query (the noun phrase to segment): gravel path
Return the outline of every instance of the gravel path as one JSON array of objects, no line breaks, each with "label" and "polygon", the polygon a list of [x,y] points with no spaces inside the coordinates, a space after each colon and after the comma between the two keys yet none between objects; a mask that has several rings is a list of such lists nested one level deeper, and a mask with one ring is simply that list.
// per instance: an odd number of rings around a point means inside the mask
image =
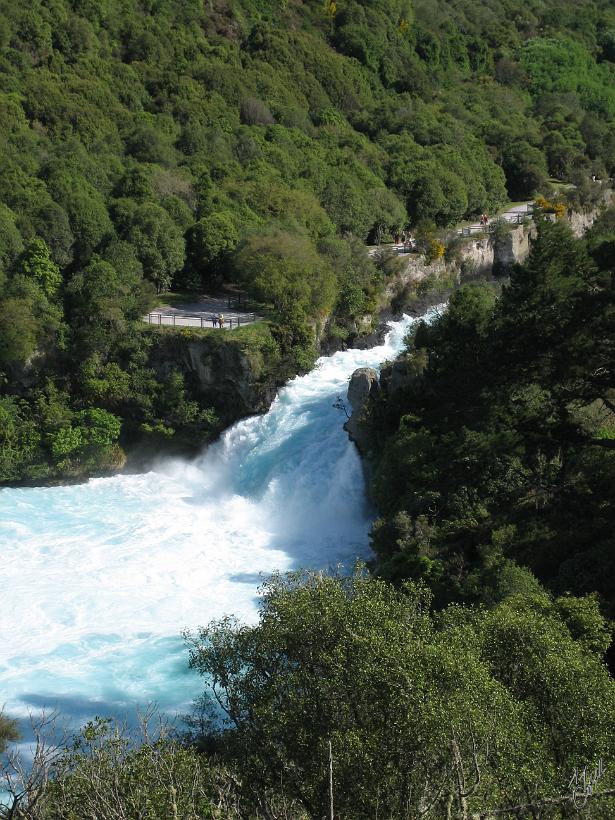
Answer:
[{"label": "gravel path", "polygon": [[[498,219],[503,219],[511,223],[517,223],[527,215],[531,217],[533,202],[527,202],[520,205],[514,206],[509,209],[505,212],[489,219],[486,226]],[[373,256],[383,250],[387,250],[395,251],[400,255],[406,255],[410,252],[407,245],[400,243],[396,244],[389,244],[368,248],[368,255]],[[465,233],[469,234],[482,232],[485,226],[478,223],[462,228],[458,228],[456,232],[461,235]]]},{"label": "gravel path", "polygon": [[[218,327],[217,319],[221,314],[224,318],[224,329],[228,330],[257,321],[261,318],[252,312],[228,309],[228,300],[223,297],[211,297],[203,295],[198,301],[184,304],[177,307],[162,304],[143,318],[145,322],[156,325],[188,327]],[[526,214],[531,215],[531,201],[511,208],[504,213],[488,220],[489,225],[496,219],[503,219],[514,224]],[[372,256],[383,250],[388,249],[403,255],[410,253],[408,247],[401,244],[390,244],[368,248],[368,254]],[[481,232],[485,226],[477,224],[458,229],[457,233],[461,234],[465,232],[474,233]]]}]

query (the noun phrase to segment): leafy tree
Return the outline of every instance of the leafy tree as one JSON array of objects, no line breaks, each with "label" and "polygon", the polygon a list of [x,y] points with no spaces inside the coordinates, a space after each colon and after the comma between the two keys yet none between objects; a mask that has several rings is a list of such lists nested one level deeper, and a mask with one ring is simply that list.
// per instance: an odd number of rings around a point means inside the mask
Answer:
[{"label": "leafy tree", "polygon": [[137,255],[143,266],[144,273],[155,285],[158,292],[168,288],[175,274],[183,267],[185,256],[185,243],[180,230],[168,214],[162,207],[152,204],[144,204],[136,208],[126,237],[136,248]]},{"label": "leafy tree", "polygon": [[544,156],[540,150],[531,146],[525,140],[511,146],[507,151],[503,160],[503,167],[506,174],[507,184],[509,194],[512,199],[519,199],[530,198],[543,187],[547,176],[547,169]]},{"label": "leafy tree", "polygon": [[131,381],[130,374],[121,368],[117,362],[103,363],[100,353],[94,353],[84,361],[81,367],[81,375],[84,395],[95,403],[115,407],[121,406],[122,402],[126,402],[131,397]]},{"label": "leafy tree", "polygon": [[272,302],[279,312],[286,313],[295,310],[303,311],[307,316],[315,316],[331,307],[335,297],[335,276],[309,239],[280,231],[270,233],[256,234],[247,239],[236,255],[235,266],[245,282],[259,298]]},{"label": "leafy tree", "polygon": [[14,214],[5,205],[0,205],[0,275],[8,270],[23,248],[23,240],[17,227]]},{"label": "leafy tree", "polygon": [[153,433],[166,438],[173,436],[178,429],[188,436],[202,436],[216,430],[219,422],[214,410],[210,408],[203,408],[198,401],[190,400],[187,394],[184,375],[175,369],[165,381],[157,396],[152,412],[147,415],[147,420],[141,426],[142,432]]},{"label": "leafy tree", "polygon": [[38,338],[39,324],[32,315],[32,306],[29,300],[15,297],[11,297],[0,301],[0,363],[5,366],[19,362],[25,362],[35,351]]},{"label": "leafy tree", "polygon": [[405,208],[396,195],[388,189],[382,188],[373,192],[373,204],[375,221],[379,220],[390,232],[404,226],[407,221],[407,216]]},{"label": "leafy tree", "polygon": [[138,277],[132,272],[125,269],[122,275],[111,265],[96,255],[84,269],[73,276],[67,286],[72,327],[77,339],[80,356],[96,351],[108,353],[120,337],[126,335],[129,318],[136,318],[143,306],[141,283]]},{"label": "leafy tree", "polygon": [[45,241],[50,251],[54,262],[61,268],[67,266],[73,260],[73,247],[75,243],[75,237],[71,229],[68,217],[65,210],[55,202],[51,202],[42,207],[36,215],[34,224],[37,232]]},{"label": "leafy tree", "polygon": [[61,427],[56,431],[48,433],[47,442],[53,459],[59,472],[66,475],[86,473],[89,468],[99,469],[111,466],[117,458],[121,461],[121,456],[116,446],[120,434],[121,426],[120,419],[102,408],[91,408],[74,414],[70,425]]},{"label": "leafy tree", "polygon": [[118,198],[130,199],[138,202],[151,199],[153,195],[153,190],[151,182],[151,175],[147,170],[145,165],[136,163],[133,165],[129,165],[124,174],[117,184],[114,192]]},{"label": "leafy tree", "polygon": [[[570,633],[547,596],[509,598],[488,613],[453,606],[437,616],[430,616],[427,590],[407,584],[403,591],[359,574],[343,578],[304,573],[272,578],[264,587],[259,624],[250,628],[227,617],[190,636],[191,664],[208,679],[208,689],[222,709],[226,727],[221,739],[226,756],[244,773],[245,788],[254,801],[273,789],[301,803],[310,817],[325,814],[329,799],[327,777],[328,743],[332,746],[335,810],[342,815],[374,818],[376,810],[394,818],[423,811],[425,817],[461,816],[560,796],[577,761],[592,761],[609,754],[613,743],[609,728],[615,709],[615,687],[601,661]],[[581,704],[592,704],[588,713]]]},{"label": "leafy tree", "polygon": [[219,212],[203,218],[196,222],[191,229],[188,241],[188,266],[202,278],[206,278],[209,270],[209,277],[214,277],[219,274],[222,267],[239,243],[239,233],[229,212]]},{"label": "leafy tree", "polygon": [[1,397],[0,402],[0,466],[0,480],[5,481],[13,481],[21,479],[27,472],[28,468],[40,455],[39,450],[41,439],[39,428],[26,402],[12,397]]},{"label": "leafy tree", "polygon": [[75,238],[75,251],[80,260],[86,261],[107,237],[111,236],[113,232],[113,226],[103,199],[99,192],[82,177],[68,173],[55,175],[50,182],[51,187],[68,214],[71,230]]},{"label": "leafy tree", "polygon": [[17,270],[24,275],[31,277],[38,283],[47,297],[52,300],[56,298],[62,281],[61,273],[57,264],[52,260],[49,249],[42,239],[36,238],[28,244],[17,265]]},{"label": "leafy tree", "polygon": [[156,127],[152,117],[145,116],[136,122],[126,139],[126,148],[128,153],[138,161],[144,163],[152,163],[171,164],[173,157],[173,151],[170,136],[161,129]]},{"label": "leafy tree", "polygon": [[170,194],[161,199],[161,204],[173,219],[180,229],[185,231],[193,225],[194,221],[194,216],[193,209],[184,201],[174,194]]},{"label": "leafy tree", "polygon": [[125,279],[133,282],[135,287],[145,294],[149,291],[153,292],[154,289],[150,282],[141,282],[143,275],[143,267],[137,256],[136,248],[130,243],[124,240],[112,239],[105,247],[101,255],[107,263],[113,266],[116,271],[120,271]]},{"label": "leafy tree", "polygon": [[329,181],[323,194],[323,206],[341,233],[352,233],[364,239],[366,238],[374,221],[374,216],[367,198],[355,180],[348,174],[341,174]]}]

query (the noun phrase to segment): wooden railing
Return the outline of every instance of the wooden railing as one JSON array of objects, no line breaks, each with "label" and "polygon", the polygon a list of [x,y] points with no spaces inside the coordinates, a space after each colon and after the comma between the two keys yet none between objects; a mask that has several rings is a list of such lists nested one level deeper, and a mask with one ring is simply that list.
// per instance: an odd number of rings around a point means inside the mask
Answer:
[{"label": "wooden railing", "polygon": [[256,321],[256,315],[253,313],[248,313],[232,316],[224,316],[223,327],[219,328],[219,321],[217,315],[207,316],[184,314],[166,314],[159,312],[150,312],[147,316],[148,323],[160,326],[187,327],[227,329],[237,328],[243,325],[252,323]]}]

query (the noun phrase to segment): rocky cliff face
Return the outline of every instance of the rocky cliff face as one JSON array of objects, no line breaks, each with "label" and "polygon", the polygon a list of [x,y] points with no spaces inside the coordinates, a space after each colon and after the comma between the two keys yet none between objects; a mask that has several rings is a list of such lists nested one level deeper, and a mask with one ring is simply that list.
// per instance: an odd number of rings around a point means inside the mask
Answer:
[{"label": "rocky cliff face", "polygon": [[[430,277],[439,280],[453,280],[459,283],[466,277],[505,276],[515,264],[522,264],[529,255],[532,241],[536,234],[536,226],[531,222],[511,228],[507,234],[496,236],[483,236],[479,234],[463,239],[450,261],[443,259],[427,264],[422,256],[415,254],[406,255],[403,269],[388,281],[382,295],[380,309],[383,315],[400,314],[406,307],[407,295],[417,283]],[[613,201],[613,190],[604,192],[603,200],[598,206],[585,211],[570,213],[566,218],[575,236],[581,236],[592,225],[602,210]],[[421,303],[417,307],[420,313],[425,306]]]},{"label": "rocky cliff face", "polygon": [[575,236],[580,237],[591,227],[604,208],[608,207],[613,204],[614,194],[614,190],[608,189],[603,192],[601,201],[596,207],[582,211],[575,211],[568,214],[567,220]]},{"label": "rocky cliff face", "polygon": [[370,429],[370,414],[378,400],[382,396],[390,398],[410,384],[418,375],[409,367],[408,363],[403,357],[384,365],[379,373],[371,368],[360,368],[352,374],[349,384],[347,398],[352,411],[344,427],[348,434],[351,441],[355,443],[362,456],[366,457],[369,467],[370,447],[371,442]]},{"label": "rocky cliff face", "polygon": [[357,446],[360,452],[365,455],[367,446],[367,437],[362,420],[370,402],[377,398],[380,392],[379,376],[376,370],[366,367],[358,369],[353,373],[349,384],[347,398],[352,411],[350,417],[344,426],[350,438]]},{"label": "rocky cliff face", "polygon": [[192,395],[207,406],[213,406],[224,423],[229,424],[240,418],[257,413],[266,412],[275,396],[282,379],[270,374],[260,351],[247,349],[243,344],[219,335],[211,335],[199,337],[178,333],[161,335],[151,354],[150,364],[160,378],[164,379],[173,371],[182,372]]},{"label": "rocky cliff face", "polygon": [[523,263],[529,255],[532,241],[536,234],[536,227],[532,222],[526,225],[520,226],[512,230],[505,236],[494,241],[494,272],[499,273],[505,273],[509,270],[516,264]]},{"label": "rocky cliff face", "polygon": [[[442,259],[427,265],[419,255],[409,255],[403,269],[389,281],[383,294],[383,314],[399,313],[404,309],[403,300],[411,285],[421,281],[430,276],[436,279],[455,278],[458,283],[464,270],[478,276],[505,275],[514,265],[523,263],[529,255],[532,241],[536,234],[536,227],[531,221],[512,229],[503,236],[478,236],[463,243],[456,254],[454,261],[448,263]],[[371,403],[382,394],[391,396],[408,384],[415,376],[409,372],[406,361],[402,358],[383,367],[380,374],[369,368],[362,368],[353,373],[348,387],[348,399],[352,412],[344,428],[363,456],[368,456],[369,432],[365,420],[370,412]],[[579,237],[591,226],[605,207],[611,204],[614,198],[613,191],[605,191],[603,201],[596,207],[583,212],[571,212],[566,218],[574,234]],[[430,304],[436,303],[428,294],[415,312],[422,312]]]}]

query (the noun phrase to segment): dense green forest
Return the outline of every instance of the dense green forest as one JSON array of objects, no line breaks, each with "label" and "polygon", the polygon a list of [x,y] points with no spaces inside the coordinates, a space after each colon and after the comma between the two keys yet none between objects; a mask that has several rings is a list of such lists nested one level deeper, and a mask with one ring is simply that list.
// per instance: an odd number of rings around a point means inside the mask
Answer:
[{"label": "dense green forest", "polygon": [[23,5],[5,0],[0,5],[0,422],[0,482],[77,475],[122,464],[121,445],[142,437],[156,442],[177,435],[204,441],[226,422],[214,396],[202,397],[180,371],[162,377],[154,365],[162,334],[146,329],[139,319],[167,288],[212,292],[224,282],[246,290],[265,305],[268,322],[256,333],[237,337],[235,345],[257,351],[269,376],[280,380],[308,366],[315,356],[314,325],[330,316],[341,337],[356,318],[371,312],[386,274],[365,257],[363,244],[411,222],[445,226],[542,189],[548,176],[577,183],[581,200],[592,174],[603,178],[615,168],[615,11],[607,1],[454,2],[410,0],[281,2],[158,0],[36,0]]},{"label": "dense green forest", "polygon": [[373,538],[380,574],[394,581],[407,578],[426,580],[442,606],[453,600],[489,602],[488,591],[496,574],[517,562],[528,567],[556,593],[596,594],[606,616],[614,618],[613,573],[615,518],[615,279],[615,210],[607,210],[581,240],[575,240],[564,224],[542,223],[526,264],[516,269],[498,297],[492,285],[466,285],[452,296],[448,310],[431,324],[420,322],[409,335],[407,350],[398,364],[398,387],[388,390],[385,374],[382,396],[371,405],[366,421],[375,468],[372,492],[383,515],[374,526]]},{"label": "dense green forest", "polygon": [[[140,318],[166,291],[213,292],[224,286],[247,290],[267,321],[214,339],[252,355],[274,381],[309,367],[316,354],[315,328],[328,320],[340,335],[375,308],[391,268],[368,259],[364,245],[409,225],[427,237],[464,219],[549,190],[550,180],[572,183],[568,204],[581,208],[592,199],[591,177],[607,178],[615,172],[615,10],[608,1],[330,0],[208,0],[40,0],[25,4],[0,0],[0,482],[68,478],[120,466],[126,444],[183,437],[203,442],[226,422],[213,394],[206,402],[179,370],[162,376],[155,366],[172,333],[149,328]],[[59,750],[46,738],[24,779],[13,780],[16,803],[0,815],[31,820],[77,820],[87,817],[303,819],[328,816],[332,796],[336,820],[494,817],[575,818],[586,794],[573,773],[606,765],[583,816],[604,820],[613,816],[615,685],[604,660],[612,638],[615,456],[615,211],[605,211],[583,240],[575,240],[565,225],[540,221],[530,259],[505,282],[467,285],[453,294],[447,313],[412,330],[402,360],[383,371],[382,391],[365,418],[373,467],[372,493],[381,514],[372,531],[377,576],[294,573],[265,583],[258,624],[249,627],[227,618],[186,636],[191,666],[203,675],[203,692],[185,735],[164,727],[135,739],[107,720],[97,720]],[[0,712],[0,752],[18,736],[17,726]],[[215,336],[208,330],[175,333],[172,342]],[[15,773],[5,755],[0,776]]]}]

